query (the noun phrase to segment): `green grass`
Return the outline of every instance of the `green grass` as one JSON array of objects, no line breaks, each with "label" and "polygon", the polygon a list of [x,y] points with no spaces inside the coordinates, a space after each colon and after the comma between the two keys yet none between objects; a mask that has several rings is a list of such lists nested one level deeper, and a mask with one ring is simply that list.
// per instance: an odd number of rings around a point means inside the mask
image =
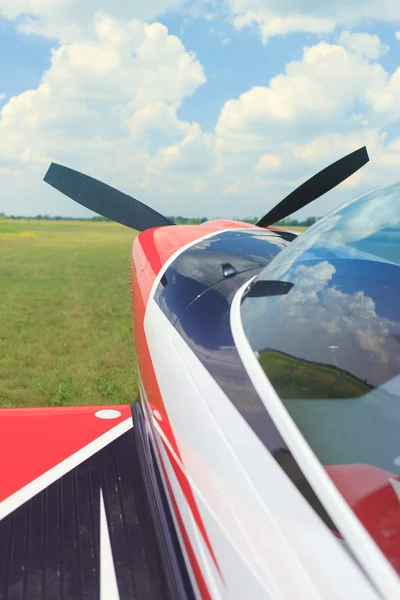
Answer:
[{"label": "green grass", "polygon": [[137,376],[131,324],[129,281],[129,255],[135,232],[114,223],[98,222],[0,220],[0,407],[56,406],[73,405],[129,403],[137,396]]},{"label": "green grass", "polygon": [[260,353],[260,364],[282,399],[292,398],[301,399],[342,398],[358,397],[369,392],[371,388],[364,382],[348,373],[344,374],[334,366],[315,363],[307,361],[302,362],[296,358],[277,351],[265,350]]}]

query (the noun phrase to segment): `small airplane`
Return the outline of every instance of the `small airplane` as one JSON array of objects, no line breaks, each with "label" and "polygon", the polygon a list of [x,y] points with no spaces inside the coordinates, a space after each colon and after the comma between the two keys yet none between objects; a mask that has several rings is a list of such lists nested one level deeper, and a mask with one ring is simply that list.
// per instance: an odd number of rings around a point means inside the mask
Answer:
[{"label": "small airplane", "polygon": [[0,418],[0,600],[176,600],[400,599],[400,183],[373,191],[337,209],[300,235],[273,225],[335,187],[370,160],[365,147],[346,156],[306,181],[255,224],[216,219],[197,226],[180,226],[139,201],[77,171],[51,163],[44,180],[65,195],[97,213],[140,232],[134,240],[130,260],[132,313],[141,397],[130,405],[1,410]]}]

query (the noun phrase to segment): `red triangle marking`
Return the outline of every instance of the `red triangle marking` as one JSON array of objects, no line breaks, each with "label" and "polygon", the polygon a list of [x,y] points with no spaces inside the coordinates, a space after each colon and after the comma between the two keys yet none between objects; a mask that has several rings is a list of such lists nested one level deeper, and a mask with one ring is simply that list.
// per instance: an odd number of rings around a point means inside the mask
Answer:
[{"label": "red triangle marking", "polygon": [[[75,453],[131,416],[130,405],[118,406],[96,406],[28,409],[0,409],[0,503],[4,500]],[[96,412],[109,409],[119,411],[121,415],[116,418],[99,418],[95,416]]]}]

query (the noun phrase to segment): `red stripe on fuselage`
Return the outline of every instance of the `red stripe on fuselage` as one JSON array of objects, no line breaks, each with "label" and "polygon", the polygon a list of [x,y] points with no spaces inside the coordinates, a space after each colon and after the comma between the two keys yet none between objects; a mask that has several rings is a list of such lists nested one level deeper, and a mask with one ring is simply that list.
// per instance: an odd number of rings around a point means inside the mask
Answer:
[{"label": "red stripe on fuselage", "polygon": [[[178,460],[183,464],[179,449],[169,421],[166,409],[162,399],[144,332],[143,325],[137,322],[138,316],[134,310],[136,344],[140,375],[146,392],[147,400],[151,413],[157,410],[160,416],[160,421],[163,425],[162,430]],[[221,573],[203,522],[188,480],[168,448],[169,457],[175,473],[197,525],[201,533],[217,569]],[[136,307],[144,310],[143,305],[136,305]]]},{"label": "red stripe on fuselage", "polygon": [[[217,570],[222,578],[223,578],[220,568],[213,550],[206,530],[203,522],[196,502],[193,493],[190,483],[188,480],[185,469],[180,456],[177,461],[171,450],[171,447],[162,439],[166,451],[181,489],[185,497],[193,516],[202,536]],[[169,442],[173,435],[169,422],[166,423],[157,419],[158,424],[163,434],[168,441]]]},{"label": "red stripe on fuselage", "polygon": [[[144,329],[144,320],[147,305],[153,285],[157,276],[169,258],[184,246],[201,238],[210,233],[217,233],[226,229],[239,228],[245,229],[253,227],[252,225],[230,221],[213,221],[200,226],[171,226],[147,230],[138,235],[133,245],[131,259],[132,287],[132,312],[137,358],[140,374],[148,401],[149,406],[159,412],[163,425],[163,430],[168,442],[179,462],[183,463],[171,426],[158,384],[151,358]],[[190,484],[177,461],[168,448],[168,454],[178,481],[201,534],[219,573],[221,572],[214,553],[192,491]]]},{"label": "red stripe on fuselage", "polygon": [[203,600],[212,600],[212,598],[207,587],[207,585],[196,557],[194,550],[187,532],[175,498],[173,492],[172,487],[167,474],[158,446],[156,444],[156,449],[159,459],[168,491],[169,496],[173,507],[173,509],[183,541],[197,584]]}]

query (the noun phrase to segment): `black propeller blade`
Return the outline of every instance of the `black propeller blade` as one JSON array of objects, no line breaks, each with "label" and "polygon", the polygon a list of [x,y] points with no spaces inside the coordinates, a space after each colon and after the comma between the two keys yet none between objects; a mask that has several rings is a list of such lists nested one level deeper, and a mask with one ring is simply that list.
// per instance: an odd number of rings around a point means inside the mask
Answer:
[{"label": "black propeller blade", "polygon": [[287,217],[332,189],[353,174],[368,162],[369,158],[366,147],[362,147],[339,160],[324,169],[309,179],[285,198],[255,224],[262,227],[267,227]]},{"label": "black propeller blade", "polygon": [[156,211],[132,197],[121,192],[112,187],[86,175],[69,168],[53,163],[52,162],[45,176],[44,181],[78,203],[103,216],[133,229],[141,231],[154,227],[170,225],[174,225],[174,223]]}]

